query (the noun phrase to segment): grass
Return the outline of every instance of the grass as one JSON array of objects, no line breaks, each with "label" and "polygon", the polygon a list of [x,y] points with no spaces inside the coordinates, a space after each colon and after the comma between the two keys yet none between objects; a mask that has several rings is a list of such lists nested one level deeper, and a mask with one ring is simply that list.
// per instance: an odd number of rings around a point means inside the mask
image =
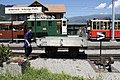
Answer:
[{"label": "grass", "polygon": [[[87,78],[80,77],[78,76],[79,77],[73,76],[68,75],[63,72],[58,74],[57,72],[57,74],[49,72],[46,68],[41,68],[40,70],[36,69],[30,67],[29,61],[26,61],[25,63],[22,72],[23,70],[23,74],[16,77],[13,77],[8,74],[7,74],[2,75],[1,73],[0,78],[0,80],[98,80],[102,80],[101,76],[99,76],[95,79],[93,79],[95,78],[90,76]],[[78,71],[80,71],[79,68]]]},{"label": "grass", "polygon": [[16,77],[11,77],[10,75],[6,75],[4,76],[0,75],[0,80],[84,80],[83,77],[75,77],[68,75],[66,75],[66,74],[62,72],[61,74],[56,74],[50,73],[47,69],[43,68],[42,68],[39,70],[32,68],[30,68],[26,70],[25,73]]}]

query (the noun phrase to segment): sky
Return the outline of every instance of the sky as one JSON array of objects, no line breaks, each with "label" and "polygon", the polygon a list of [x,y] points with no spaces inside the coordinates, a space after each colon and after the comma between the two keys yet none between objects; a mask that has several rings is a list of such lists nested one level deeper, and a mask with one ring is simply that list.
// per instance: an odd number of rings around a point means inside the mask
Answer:
[{"label": "sky", "polygon": [[[65,12],[65,17],[70,18],[68,17],[80,16],[84,16],[96,14],[112,14],[112,0],[37,0],[44,5],[45,4],[64,4],[65,6],[66,14]],[[0,0],[0,4],[9,5],[14,5],[12,4],[17,5],[28,5],[35,1],[36,0]],[[115,12],[116,14],[120,14],[120,0],[115,0]]]}]

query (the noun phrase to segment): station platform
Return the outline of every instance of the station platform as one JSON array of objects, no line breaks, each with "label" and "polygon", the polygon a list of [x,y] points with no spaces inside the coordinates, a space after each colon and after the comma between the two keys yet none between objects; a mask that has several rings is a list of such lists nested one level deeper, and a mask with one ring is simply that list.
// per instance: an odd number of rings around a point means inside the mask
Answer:
[{"label": "station platform", "polygon": [[[101,40],[102,46],[109,46],[107,47],[112,46],[120,46],[120,41],[102,41]],[[85,40],[85,44],[89,47],[90,46],[100,46],[100,41],[91,41]]]}]

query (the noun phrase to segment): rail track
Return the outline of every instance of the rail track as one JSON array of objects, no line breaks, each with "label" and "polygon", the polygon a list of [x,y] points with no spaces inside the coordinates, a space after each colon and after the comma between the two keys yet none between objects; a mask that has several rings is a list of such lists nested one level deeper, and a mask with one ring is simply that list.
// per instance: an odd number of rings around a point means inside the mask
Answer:
[{"label": "rail track", "polygon": [[[114,46],[102,46],[101,49],[105,50],[114,49],[120,49],[120,46],[116,45]],[[89,50],[99,50],[100,49],[100,46],[87,46],[84,48],[82,49]],[[25,48],[21,47],[11,47],[13,46],[9,47],[12,49],[10,50],[23,50]],[[31,48],[33,48],[33,50],[41,50],[42,49],[43,50],[45,48],[40,48],[36,46]],[[62,47],[61,48],[62,50]]]},{"label": "rail track", "polygon": [[[99,42],[89,42],[91,43],[87,46],[88,47],[84,49],[84,48],[82,49],[86,51],[84,52],[88,51],[87,53],[81,53],[81,51],[77,57],[71,57],[68,52],[58,52],[57,55],[53,56],[55,57],[50,57],[48,56],[44,53],[39,52],[39,51],[40,50],[44,50],[44,48],[41,48],[37,47],[35,43],[34,44],[32,48],[34,50],[32,51],[37,50],[38,50],[37,52],[34,52],[29,56],[35,57],[48,58],[59,58],[74,59],[83,59],[98,60],[100,58],[99,51],[100,49]],[[17,52],[15,52],[15,51],[10,55],[13,56],[24,56],[24,48],[22,47],[23,43],[19,44],[17,44],[13,45],[15,44],[10,44],[10,49],[12,50],[16,50]],[[120,50],[120,46],[119,43],[115,43],[115,46],[114,44],[113,46],[114,42],[113,44],[112,42],[110,46],[108,43],[104,43],[106,44],[102,46],[101,49],[102,51],[107,50],[115,50],[119,51]],[[120,60],[120,54],[118,53],[117,55],[116,52],[111,53],[113,54],[102,54],[102,57],[107,58],[112,57],[110,56],[114,57],[115,60]],[[97,52],[99,53],[97,54],[92,53],[90,54],[86,54],[90,52],[89,51],[89,50],[94,51],[95,50],[99,50]],[[19,50],[22,50],[22,52],[18,52]],[[91,45],[92,44],[94,45]]]},{"label": "rail track", "polygon": [[[100,55],[98,54],[87,54],[81,53],[77,55],[79,56],[75,57],[71,57],[73,56],[69,55],[69,52],[60,52],[56,53],[57,55],[52,56],[52,57],[47,55],[46,53],[40,53],[36,52],[38,53],[33,53],[29,56],[35,58],[39,57],[42,58],[47,58],[60,59],[88,59],[92,61],[95,61],[100,59]],[[112,57],[116,60],[119,60],[120,62],[120,54],[102,54],[101,58],[102,57],[106,59],[110,59],[108,58]],[[22,56],[23,57],[24,56],[24,52],[12,52],[11,56]]]}]

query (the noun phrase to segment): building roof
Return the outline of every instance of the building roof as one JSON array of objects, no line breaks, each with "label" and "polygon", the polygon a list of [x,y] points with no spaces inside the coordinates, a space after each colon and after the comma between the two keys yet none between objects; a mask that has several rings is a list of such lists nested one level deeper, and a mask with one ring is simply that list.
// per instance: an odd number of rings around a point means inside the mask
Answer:
[{"label": "building roof", "polygon": [[62,4],[48,4],[44,5],[39,2],[40,1],[35,0],[34,2],[29,5],[23,5],[19,6],[21,5],[17,6],[19,5],[15,5],[12,7],[35,7],[35,5],[44,7],[46,9],[45,12],[46,13],[65,13],[65,6]]},{"label": "building roof", "polygon": [[0,25],[9,26],[11,25],[16,26],[25,24],[24,23],[24,21],[12,21],[14,22],[10,21],[0,21]]},{"label": "building roof", "polygon": [[35,1],[28,6],[28,7],[32,7],[41,6],[45,8],[46,10],[49,9],[37,0],[35,0]]},{"label": "building roof", "polygon": [[63,4],[46,4],[48,5],[45,5],[48,9],[49,10],[44,12],[46,13],[65,13],[65,8]]}]

